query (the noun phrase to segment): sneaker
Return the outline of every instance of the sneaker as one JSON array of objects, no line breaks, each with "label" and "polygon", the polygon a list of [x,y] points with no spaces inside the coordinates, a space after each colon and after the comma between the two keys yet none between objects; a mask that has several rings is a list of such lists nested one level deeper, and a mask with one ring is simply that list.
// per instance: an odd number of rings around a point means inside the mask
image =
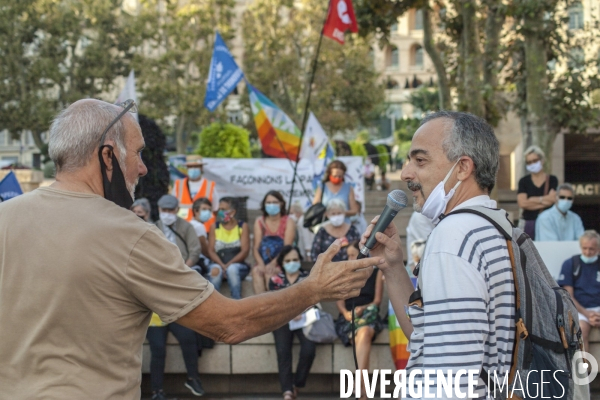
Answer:
[{"label": "sneaker", "polygon": [[159,390],[158,392],[153,392],[153,394],[151,398],[151,400],[167,400],[167,398],[163,390]]},{"label": "sneaker", "polygon": [[193,394],[197,396],[201,396],[205,394],[205,392],[203,388],[199,379],[195,378],[196,379],[188,379],[185,384],[185,385]]}]

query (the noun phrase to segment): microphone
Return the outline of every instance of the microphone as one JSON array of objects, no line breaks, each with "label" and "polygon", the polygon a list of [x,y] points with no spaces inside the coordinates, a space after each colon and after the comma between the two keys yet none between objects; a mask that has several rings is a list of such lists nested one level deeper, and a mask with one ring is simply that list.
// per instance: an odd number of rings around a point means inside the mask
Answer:
[{"label": "microphone", "polygon": [[364,246],[359,252],[358,259],[366,258],[369,254],[369,251],[374,247],[377,242],[375,235],[378,232],[383,232],[388,226],[400,210],[406,207],[407,203],[407,196],[403,190],[394,190],[388,194],[386,205],[372,231]]}]

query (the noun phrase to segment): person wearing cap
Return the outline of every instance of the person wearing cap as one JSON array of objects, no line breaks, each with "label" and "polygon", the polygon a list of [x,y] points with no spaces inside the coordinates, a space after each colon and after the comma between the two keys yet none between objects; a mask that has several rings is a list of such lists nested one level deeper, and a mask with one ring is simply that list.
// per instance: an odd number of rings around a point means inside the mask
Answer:
[{"label": "person wearing cap", "polygon": [[178,247],[169,241],[157,226],[143,221],[130,210],[138,180],[148,172],[140,155],[145,145],[139,124],[131,113],[136,103],[132,101],[117,105],[94,99],[83,99],[72,104],[58,114],[49,129],[48,151],[57,171],[54,183],[0,204],[0,321],[11,321],[0,325],[0,358],[6,368],[0,368],[1,397],[9,399],[141,399],[142,346],[153,311],[166,323],[177,323],[220,342],[235,344],[275,330],[318,302],[356,297],[373,271],[372,265],[382,265],[382,257],[335,263],[331,260],[341,247],[339,240],[319,256],[306,279],[286,289],[236,300],[227,298],[214,289],[212,284],[185,264]]},{"label": "person wearing cap", "polygon": [[167,194],[162,196],[158,201],[159,213],[159,221],[156,222],[157,227],[164,233],[167,239],[178,247],[185,262],[185,264],[191,267],[197,264],[201,253],[200,243],[197,237],[193,226],[188,222],[177,215],[179,211],[179,203],[176,197]]},{"label": "person wearing cap", "polygon": [[[179,216],[189,222],[193,219],[192,207],[194,202],[201,198],[208,198],[213,205],[213,211],[218,211],[218,205],[219,195],[216,188],[215,182],[209,180],[203,177],[203,167],[204,163],[201,156],[193,155],[186,156],[186,165],[188,173],[187,177],[181,179],[177,179],[174,183],[173,189],[171,194],[179,200],[180,208]],[[212,216],[208,225],[212,225],[216,217]]]}]

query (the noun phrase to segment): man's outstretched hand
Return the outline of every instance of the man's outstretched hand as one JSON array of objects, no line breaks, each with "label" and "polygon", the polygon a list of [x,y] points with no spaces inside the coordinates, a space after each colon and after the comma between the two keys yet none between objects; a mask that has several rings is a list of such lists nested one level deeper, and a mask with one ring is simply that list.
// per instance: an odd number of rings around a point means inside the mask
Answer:
[{"label": "man's outstretched hand", "polygon": [[359,260],[350,261],[332,262],[333,257],[338,253],[341,247],[339,238],[323,253],[319,255],[307,281],[314,285],[314,289],[318,295],[318,301],[327,301],[342,300],[358,296],[373,271],[373,266],[379,266],[384,263],[384,259],[380,257],[375,257]]},{"label": "man's outstretched hand", "polygon": [[[377,242],[370,252],[371,257],[382,257],[386,262],[377,266],[385,272],[400,266],[404,269],[402,243],[394,223],[390,223],[384,232],[378,232],[375,237]],[[372,233],[374,227],[380,216],[376,216],[371,222],[362,236],[360,242],[361,249],[363,247]]]}]

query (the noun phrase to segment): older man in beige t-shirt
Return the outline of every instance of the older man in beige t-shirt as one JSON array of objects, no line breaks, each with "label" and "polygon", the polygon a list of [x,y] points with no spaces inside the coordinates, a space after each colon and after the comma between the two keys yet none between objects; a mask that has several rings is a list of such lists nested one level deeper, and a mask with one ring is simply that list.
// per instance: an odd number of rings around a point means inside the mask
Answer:
[{"label": "older man in beige t-shirt", "polygon": [[330,262],[340,247],[337,242],[317,260],[309,278],[287,289],[235,301],[222,296],[203,278],[184,264],[178,249],[156,227],[146,223],[128,210],[137,179],[148,171],[140,158],[144,143],[140,128],[133,116],[126,112],[132,105],[115,106],[98,100],[79,100],[59,114],[50,129],[49,153],[57,167],[56,183],[0,204],[0,392],[3,399],[140,399],[142,342],[153,310],[167,324],[174,321],[219,341],[237,343],[273,330],[292,319],[309,306],[326,299],[342,299],[356,296],[373,270],[369,266],[383,262],[380,258],[340,263]]}]

